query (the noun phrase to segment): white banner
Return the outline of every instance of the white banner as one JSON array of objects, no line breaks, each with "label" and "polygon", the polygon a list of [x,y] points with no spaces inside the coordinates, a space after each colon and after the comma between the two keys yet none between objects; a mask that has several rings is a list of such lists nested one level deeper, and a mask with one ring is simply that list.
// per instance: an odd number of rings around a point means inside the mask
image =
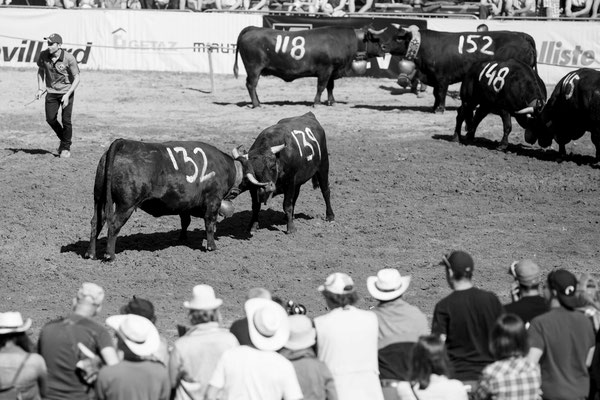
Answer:
[{"label": "white banner", "polygon": [[578,22],[568,21],[535,21],[467,20],[435,19],[428,21],[428,28],[433,30],[453,32],[474,31],[479,24],[484,23],[492,30],[503,30],[518,31],[528,33],[535,39],[538,57],[538,68],[539,74],[546,84],[553,85],[569,72],[583,67],[600,69],[600,30],[597,22],[593,21],[589,22],[585,21]]},{"label": "white banner", "polygon": [[[237,38],[240,31],[248,25],[262,26],[262,16],[250,14],[231,14],[176,12],[163,12],[152,10],[74,10],[3,8],[0,12],[0,66],[34,66],[45,45],[43,38],[54,32],[59,33],[63,38],[63,47],[73,52],[82,69],[175,71],[209,73],[209,50],[212,46],[211,55],[215,74],[232,74]],[[244,73],[242,62],[239,69]]]}]

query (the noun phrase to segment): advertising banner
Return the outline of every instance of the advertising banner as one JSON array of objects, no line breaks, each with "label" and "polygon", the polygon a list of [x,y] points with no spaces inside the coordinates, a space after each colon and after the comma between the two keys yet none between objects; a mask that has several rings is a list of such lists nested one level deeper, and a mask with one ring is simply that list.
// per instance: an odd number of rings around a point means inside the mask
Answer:
[{"label": "advertising banner", "polygon": [[534,21],[468,20],[460,21],[448,19],[429,20],[429,29],[452,32],[475,31],[477,25],[484,22],[490,30],[503,30],[518,31],[528,33],[535,39],[537,52],[537,61],[539,74],[546,84],[554,85],[564,76],[573,70],[585,67],[600,69],[600,30],[597,22],[555,21]]},{"label": "advertising banner", "polygon": [[[320,16],[313,17],[303,16],[268,15],[264,17],[264,26],[271,28],[289,31],[295,31],[320,27],[331,26],[341,26],[353,28],[355,29],[370,26],[374,29],[380,29],[392,24],[399,24],[403,26],[415,25],[422,29],[427,29],[427,20],[421,19],[393,18],[376,17],[370,18],[356,18]],[[367,69],[366,73],[361,76],[385,78],[397,78],[399,73],[398,64],[400,58],[387,54],[383,57],[377,57],[368,60]]]},{"label": "advertising banner", "polygon": [[73,10],[9,8],[0,10],[0,66],[34,67],[41,51],[46,47],[43,38],[58,30],[64,41],[63,48],[73,53],[83,69],[175,71],[209,73],[209,50],[211,55],[214,73],[232,73],[237,36],[244,27],[249,25],[262,26],[262,16],[249,14],[221,14],[174,12],[159,12],[151,10]]}]

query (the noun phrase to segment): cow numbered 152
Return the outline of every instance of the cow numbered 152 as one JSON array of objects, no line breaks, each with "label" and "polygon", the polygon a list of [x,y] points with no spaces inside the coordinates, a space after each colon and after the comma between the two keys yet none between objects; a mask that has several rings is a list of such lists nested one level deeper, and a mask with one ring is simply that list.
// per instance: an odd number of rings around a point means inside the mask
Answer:
[{"label": "cow numbered 152", "polygon": [[315,189],[320,187],[326,206],[326,221],[334,221],[334,213],[330,204],[329,171],[329,160],[325,132],[313,113],[310,112],[300,116],[283,119],[276,124],[263,130],[256,139],[247,154],[248,172],[257,179],[261,181],[265,186],[254,186],[250,188],[252,200],[252,216],[249,229],[252,233],[258,229],[258,219],[261,203],[266,203],[270,198],[279,194],[284,194],[283,207],[287,223],[287,233],[294,233],[296,229],[293,218],[296,203],[302,185],[311,179]]},{"label": "cow numbered 152", "polygon": [[204,218],[207,239],[206,250],[211,251],[216,249],[214,237],[218,213],[226,217],[233,215],[233,205],[229,202],[241,192],[254,185],[262,185],[252,176],[247,176],[242,161],[237,160],[208,144],[196,141],[186,141],[159,143],[152,143],[121,139],[116,139],[100,159],[96,173],[94,188],[94,211],[91,223],[90,243],[85,258],[96,258],[96,245],[97,239],[105,223],[107,227],[107,246],[103,260],[110,261],[114,259],[117,235],[137,207],[155,217],[167,215],[179,215],[181,222],[180,240],[185,240],[192,216]]}]

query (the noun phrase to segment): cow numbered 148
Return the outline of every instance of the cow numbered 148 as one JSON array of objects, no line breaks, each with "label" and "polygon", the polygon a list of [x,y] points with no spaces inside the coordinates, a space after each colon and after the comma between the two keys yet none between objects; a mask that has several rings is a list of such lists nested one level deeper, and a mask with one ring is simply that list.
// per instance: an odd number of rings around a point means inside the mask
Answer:
[{"label": "cow numbered 148", "polygon": [[91,223],[91,231],[89,247],[85,254],[86,258],[96,258],[96,241],[105,223],[107,227],[107,246],[104,260],[109,261],[114,260],[117,235],[135,210],[139,208],[155,217],[167,215],[179,215],[181,222],[180,240],[187,239],[187,229],[191,221],[191,216],[204,218],[207,238],[206,250],[211,251],[216,249],[214,238],[218,213],[227,216],[233,213],[232,205],[228,202],[248,187],[250,181],[260,185],[256,178],[245,176],[242,162],[237,160],[206,143],[195,141],[177,141],[161,143],[152,143],[121,139],[116,139],[100,159],[97,169],[94,187],[94,211]]},{"label": "cow numbered 148", "polygon": [[317,77],[317,91],[314,101],[314,105],[320,104],[322,92],[327,88],[328,97],[327,104],[332,106],[335,102],[333,94],[334,80],[345,76],[353,69],[360,73],[366,71],[366,58],[385,55],[369,28],[357,29],[342,27],[327,27],[291,32],[250,26],[243,29],[238,36],[235,61],[233,72],[237,79],[238,73],[238,52],[242,60],[247,74],[246,84],[252,103],[252,107],[259,107],[260,103],[256,91],[257,84],[261,75],[278,77],[288,82],[305,77]]},{"label": "cow numbered 148", "polygon": [[461,134],[462,122],[466,120],[467,134],[467,141],[473,140],[478,124],[490,113],[498,114],[502,119],[503,125],[503,136],[498,146],[498,150],[506,150],[508,146],[508,138],[512,128],[511,116],[513,116],[524,129],[528,129],[530,116],[539,114],[546,100],[547,94],[545,84],[538,75],[529,65],[517,60],[509,60],[507,61],[488,61],[475,64],[463,81],[460,89],[461,105],[457,110],[456,124],[453,141],[461,141]]},{"label": "cow numbered 148", "polygon": [[296,229],[293,219],[295,205],[299,195],[301,186],[311,178],[315,189],[320,187],[326,206],[326,221],[334,221],[334,213],[330,204],[329,171],[329,160],[325,132],[313,113],[309,112],[301,116],[293,117],[280,120],[277,124],[267,128],[260,133],[246,155],[249,174],[259,180],[263,186],[255,185],[250,188],[252,200],[252,216],[249,228],[251,232],[258,230],[258,217],[262,202],[266,203],[273,195],[284,194],[283,207],[287,222],[287,233],[294,233]]}]

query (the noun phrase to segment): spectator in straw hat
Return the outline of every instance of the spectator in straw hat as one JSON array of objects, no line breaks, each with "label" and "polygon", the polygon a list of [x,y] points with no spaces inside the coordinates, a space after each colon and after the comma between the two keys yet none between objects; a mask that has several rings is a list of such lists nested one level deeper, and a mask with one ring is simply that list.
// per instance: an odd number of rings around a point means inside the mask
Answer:
[{"label": "spectator in straw hat", "polygon": [[50,322],[43,327],[40,334],[38,345],[38,350],[44,359],[48,368],[48,381],[46,399],[53,400],[79,400],[95,397],[92,386],[78,374],[75,363],[86,358],[78,349],[79,343],[102,358],[105,365],[112,365],[119,362],[111,335],[105,327],[92,319],[100,312],[105,294],[101,287],[94,283],[84,282],[78,290],[76,296],[73,300],[73,313],[66,317]]},{"label": "spectator in straw hat", "polygon": [[[120,310],[120,314],[134,314],[142,316],[148,319],[154,324],[156,324],[156,317],[153,303],[146,299],[140,298],[135,296],[124,306]],[[168,365],[169,357],[168,343],[165,337],[161,335],[160,338],[160,345],[158,350],[150,358],[161,363],[166,366]]]},{"label": "spectator in straw hat", "polygon": [[122,360],[119,364],[107,367],[100,370],[96,384],[96,389],[99,400],[170,400],[170,387],[168,373],[164,365],[159,362],[149,359],[158,349],[160,345],[160,334],[152,322],[146,318],[135,314],[113,315],[106,319],[106,324],[115,331],[117,338],[117,346],[122,355]]},{"label": "spectator in straw hat", "polygon": [[182,304],[188,311],[188,318],[192,326],[182,337],[176,340],[170,354],[169,373],[172,388],[175,392],[174,399],[178,400],[203,399],[210,379],[220,358],[225,351],[239,345],[235,336],[226,329],[220,327],[220,315],[219,308],[224,302],[215,296],[213,288],[208,285],[198,285],[193,288],[193,295],[191,301],[186,301]]},{"label": "spectator in straw hat", "polygon": [[330,312],[314,319],[317,336],[317,354],[320,360],[325,363],[333,374],[337,393],[340,400],[364,399],[377,400],[384,399],[379,379],[377,352],[378,324],[376,315],[372,312],[358,309],[354,305],[358,299],[355,286],[350,276],[344,273],[335,273],[328,276],[324,284],[318,288],[325,300]]},{"label": "spectator in straw hat", "polygon": [[454,374],[452,378],[457,379],[470,386],[475,392],[480,374],[484,367],[492,363],[494,359],[489,348],[489,335],[497,319],[503,312],[502,306],[494,293],[485,291],[475,287],[472,281],[474,266],[473,258],[465,251],[454,251],[442,258],[441,264],[445,267],[447,281],[453,292],[437,303],[434,309],[432,324],[432,333],[446,338],[446,347]]},{"label": "spectator in straw hat", "polygon": [[543,398],[548,400],[583,399],[588,395],[590,379],[588,369],[591,363],[595,344],[595,335],[592,322],[582,313],[575,310],[580,301],[576,295],[577,285],[577,279],[572,273],[564,269],[555,269],[548,275],[545,293],[550,303],[550,311],[532,319],[528,332],[531,347],[528,353],[528,359],[541,365]]},{"label": "spectator in straw hat", "polygon": [[19,399],[26,400],[38,400],[45,397],[47,369],[44,360],[39,354],[31,353],[31,343],[26,332],[31,326],[32,321],[28,318],[24,321],[20,312],[6,312],[0,314],[0,388],[6,389],[13,386]]},{"label": "spectator in straw hat", "polygon": [[[232,348],[224,352],[209,383],[206,400],[224,399],[275,400],[298,400],[304,398],[293,366],[290,361],[277,352],[287,343],[290,333],[289,321],[286,311],[278,304],[270,300],[262,298],[252,298],[245,302],[245,309],[248,322],[249,333],[253,346],[243,345]],[[221,390],[223,395],[218,396]]]},{"label": "spectator in straw hat", "polygon": [[[248,321],[245,316],[233,322],[230,328],[230,332],[236,337],[240,345],[252,345],[249,334],[248,326]],[[262,298],[270,300],[272,299],[271,294],[267,289],[260,287],[256,287],[250,289],[247,294],[246,300],[253,298]]]},{"label": "spectator in straw hat", "polygon": [[416,307],[403,300],[403,296],[409,287],[411,276],[402,276],[396,268],[386,268],[378,271],[376,276],[367,277],[367,288],[372,297],[380,302],[371,310],[377,315],[379,328],[378,349],[380,378],[385,392],[389,386],[395,392],[394,386],[400,381],[408,380],[410,357],[412,349],[420,336],[430,333],[426,316]]},{"label": "spectator in straw hat", "polygon": [[289,316],[290,328],[290,338],[280,353],[292,362],[305,400],[337,400],[337,394],[332,374],[324,363],[317,359],[313,347],[316,342],[316,332],[310,319],[304,315],[297,314]]},{"label": "spectator in straw hat", "polygon": [[508,272],[515,280],[511,293],[514,302],[503,306],[506,313],[512,313],[518,315],[528,327],[531,320],[535,317],[548,311],[548,304],[545,298],[541,294],[539,289],[541,281],[541,271],[538,265],[532,260],[524,259],[525,260],[516,261],[511,264]]}]

